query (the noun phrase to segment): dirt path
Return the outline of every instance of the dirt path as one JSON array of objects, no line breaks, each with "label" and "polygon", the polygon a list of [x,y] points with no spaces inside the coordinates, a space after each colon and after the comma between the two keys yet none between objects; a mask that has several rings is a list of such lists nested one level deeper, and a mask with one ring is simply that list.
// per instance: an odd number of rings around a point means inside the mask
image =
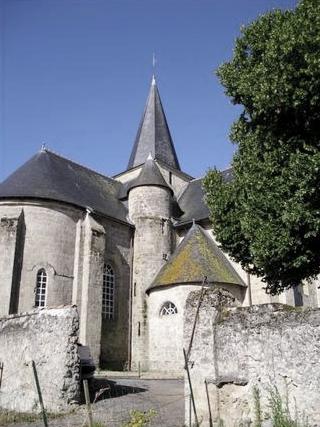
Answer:
[{"label": "dirt path", "polygon": [[[111,387],[103,393],[100,399],[92,406],[94,421],[98,421],[107,427],[120,427],[130,419],[130,411],[137,410],[144,412],[154,410],[156,414],[150,424],[151,426],[172,427],[182,427],[184,424],[184,413],[183,380],[156,380],[134,379],[114,379],[110,378],[108,384],[104,378],[95,379],[92,399],[96,391],[110,385]],[[49,427],[75,427],[86,426],[86,415],[84,406],[80,406],[74,413],[66,416],[55,419],[49,420]],[[19,424],[11,424],[12,427],[43,427],[43,422],[38,422]]]}]

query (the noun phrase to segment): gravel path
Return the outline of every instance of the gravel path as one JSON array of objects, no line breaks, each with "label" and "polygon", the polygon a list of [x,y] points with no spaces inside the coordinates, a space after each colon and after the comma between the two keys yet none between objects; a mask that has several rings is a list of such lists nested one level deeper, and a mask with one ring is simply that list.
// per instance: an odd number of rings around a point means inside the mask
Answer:
[{"label": "gravel path", "polygon": [[[93,401],[95,392],[103,388],[108,388],[92,406],[94,421],[98,421],[107,427],[120,427],[130,419],[130,411],[137,410],[145,412],[149,410],[154,410],[156,414],[152,419],[150,426],[173,427],[182,427],[184,424],[184,409],[183,386],[183,380],[165,380],[127,379],[108,379],[98,378],[94,380],[92,396]],[[49,420],[49,427],[78,427],[87,425],[85,407],[82,405],[76,409],[74,413],[61,417],[55,419]],[[43,427],[43,422],[38,422],[19,424],[11,424],[12,427]]]}]

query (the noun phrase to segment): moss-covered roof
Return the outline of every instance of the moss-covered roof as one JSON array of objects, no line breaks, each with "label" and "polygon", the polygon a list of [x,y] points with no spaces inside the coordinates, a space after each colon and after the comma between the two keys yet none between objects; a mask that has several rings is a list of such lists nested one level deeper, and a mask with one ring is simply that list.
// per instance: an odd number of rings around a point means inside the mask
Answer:
[{"label": "moss-covered roof", "polygon": [[168,261],[161,269],[148,290],[149,291],[154,288],[176,284],[198,283],[203,281],[205,275],[209,283],[214,283],[233,284],[241,286],[246,286],[231,264],[220,250],[211,237],[207,235],[203,229],[198,224],[193,224],[189,232]]}]

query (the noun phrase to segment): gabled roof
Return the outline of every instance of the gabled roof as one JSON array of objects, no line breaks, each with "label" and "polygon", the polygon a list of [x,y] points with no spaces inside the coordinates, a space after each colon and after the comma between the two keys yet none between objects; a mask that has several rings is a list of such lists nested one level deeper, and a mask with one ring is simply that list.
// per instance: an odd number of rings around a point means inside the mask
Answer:
[{"label": "gabled roof", "polygon": [[153,158],[162,162],[175,169],[181,170],[179,164],[163,108],[160,97],[154,77],[153,77],[143,117],[140,123],[132,152],[129,161],[127,169],[133,168],[144,163],[151,152]]},{"label": "gabled roof", "polygon": [[[183,192],[178,199],[179,206],[184,213],[179,219],[177,225],[182,224],[189,223],[194,220],[199,221],[209,218],[209,211],[204,199],[203,182],[203,178],[198,178],[200,179],[195,179],[189,182],[186,188]],[[232,167],[221,172],[224,181],[228,182],[232,180]]]},{"label": "gabled roof", "polygon": [[44,199],[64,202],[84,208],[90,208],[97,212],[106,216],[114,218],[121,221],[127,222],[127,210],[123,204],[118,200],[117,196],[120,190],[121,183],[100,174],[53,153],[47,150],[42,150],[34,156],[0,184],[0,199],[15,198],[21,198]]},{"label": "gabled roof", "polygon": [[194,219],[198,221],[209,218],[209,211],[207,206],[204,200],[204,192],[202,186],[202,178],[191,181],[187,186],[185,190],[178,199],[178,203],[181,209],[184,213],[179,219],[178,223],[189,223]]},{"label": "gabled roof", "polygon": [[246,286],[229,261],[215,243],[212,238],[207,235],[201,226],[194,223],[184,239],[168,261],[161,269],[147,291],[155,288],[177,284],[202,283],[204,276],[206,276],[209,283],[233,284],[244,287]]},{"label": "gabled roof", "polygon": [[130,182],[127,191],[128,192],[133,188],[143,186],[157,186],[167,188],[172,190],[165,180],[161,173],[159,168],[154,160],[149,156],[143,166],[137,178]]}]

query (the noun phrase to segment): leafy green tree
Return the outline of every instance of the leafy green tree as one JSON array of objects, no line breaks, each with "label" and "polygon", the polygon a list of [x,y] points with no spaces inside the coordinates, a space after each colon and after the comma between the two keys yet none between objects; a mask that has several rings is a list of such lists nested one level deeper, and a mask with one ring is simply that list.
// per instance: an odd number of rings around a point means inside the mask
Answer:
[{"label": "leafy green tree", "polygon": [[313,278],[320,273],[320,0],[301,0],[294,10],[286,11],[276,10],[259,17],[256,21],[241,29],[241,35],[236,41],[233,58],[218,69],[217,73],[226,93],[234,104],[240,104],[244,110],[231,129],[231,139],[238,147],[232,162],[233,180],[226,182],[216,170],[209,171],[204,181],[204,187],[214,229],[223,249],[234,259],[242,264],[245,270],[264,278],[267,293],[276,294],[285,289],[299,285],[303,279]]}]

